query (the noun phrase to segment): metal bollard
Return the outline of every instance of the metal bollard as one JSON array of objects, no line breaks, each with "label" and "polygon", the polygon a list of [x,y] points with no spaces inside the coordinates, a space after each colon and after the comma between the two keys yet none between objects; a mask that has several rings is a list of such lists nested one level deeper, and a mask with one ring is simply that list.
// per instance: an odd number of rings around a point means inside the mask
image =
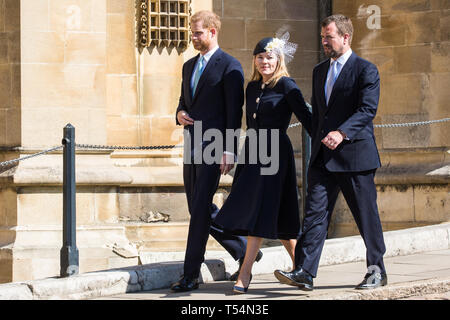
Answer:
[{"label": "metal bollard", "polygon": [[64,146],[63,157],[63,245],[60,252],[60,277],[66,277],[79,274],[79,254],[76,245],[76,192],[75,169],[75,129],[71,124],[67,124],[64,128],[64,136],[62,142]]},{"label": "metal bollard", "polygon": [[303,225],[303,220],[305,216],[306,203],[307,187],[308,186],[307,181],[308,169],[310,161],[311,153],[311,138],[307,132],[303,127],[302,132],[302,208],[300,216],[300,219]]}]

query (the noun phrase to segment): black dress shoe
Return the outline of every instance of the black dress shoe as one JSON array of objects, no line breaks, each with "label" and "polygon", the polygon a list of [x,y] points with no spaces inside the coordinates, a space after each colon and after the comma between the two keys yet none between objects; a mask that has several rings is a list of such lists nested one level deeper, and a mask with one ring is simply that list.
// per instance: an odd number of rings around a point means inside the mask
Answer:
[{"label": "black dress shoe", "polygon": [[307,291],[313,291],[313,277],[308,273],[300,268],[298,268],[291,272],[287,272],[280,270],[276,270],[274,273],[275,276],[281,283],[293,286],[297,286],[300,290]]},{"label": "black dress shoe", "polygon": [[355,289],[362,290],[373,289],[378,287],[387,285],[387,277],[386,273],[382,273],[377,272],[373,273],[367,273],[364,277],[363,281],[358,285],[357,285]]},{"label": "black dress shoe", "polygon": [[[242,259],[239,259],[239,267],[237,271],[233,274],[232,274],[228,280],[231,281],[237,281],[242,265],[244,261],[244,258],[240,258]],[[258,262],[260,261],[263,255],[262,251],[258,251],[258,253],[256,257],[255,261]]]},{"label": "black dress shoe", "polygon": [[179,281],[171,285],[171,290],[177,292],[184,292],[191,291],[197,289],[198,289],[199,286],[198,279],[196,278],[182,277]]}]

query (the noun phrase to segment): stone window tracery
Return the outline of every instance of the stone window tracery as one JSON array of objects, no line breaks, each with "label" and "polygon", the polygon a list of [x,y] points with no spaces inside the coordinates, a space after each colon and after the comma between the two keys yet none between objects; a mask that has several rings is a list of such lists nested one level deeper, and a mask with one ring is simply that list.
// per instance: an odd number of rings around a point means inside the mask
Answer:
[{"label": "stone window tracery", "polygon": [[191,13],[190,4],[192,0],[140,0],[138,11],[138,45],[141,49],[154,46],[160,48],[173,46],[184,51],[187,47],[190,41],[189,32],[189,21]]}]

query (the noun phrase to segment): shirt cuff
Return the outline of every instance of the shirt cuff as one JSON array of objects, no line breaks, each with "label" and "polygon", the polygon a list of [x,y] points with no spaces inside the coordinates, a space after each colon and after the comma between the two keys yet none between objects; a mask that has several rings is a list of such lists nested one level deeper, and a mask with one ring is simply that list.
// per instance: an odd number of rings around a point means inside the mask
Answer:
[{"label": "shirt cuff", "polygon": [[224,155],[226,155],[228,159],[229,156],[233,156],[234,162],[237,162],[237,157],[234,153],[226,151],[224,151]]},{"label": "shirt cuff", "polygon": [[341,131],[343,130],[338,129],[337,131],[343,136],[344,140],[350,140],[345,133],[346,132]]}]

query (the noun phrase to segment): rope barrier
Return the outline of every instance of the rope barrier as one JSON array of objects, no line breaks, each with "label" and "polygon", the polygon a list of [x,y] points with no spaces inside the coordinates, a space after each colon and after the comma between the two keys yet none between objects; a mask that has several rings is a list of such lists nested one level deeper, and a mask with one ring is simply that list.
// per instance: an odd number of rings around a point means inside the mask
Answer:
[{"label": "rope barrier", "polygon": [[5,167],[17,162],[39,156],[50,152],[58,150],[63,148],[62,144],[61,146],[56,146],[52,148],[36,153],[31,155],[15,159],[6,161],[4,162],[0,162],[0,167]]},{"label": "rope barrier", "polygon": [[445,122],[450,121],[450,118],[443,118],[445,119],[435,120],[425,121],[406,123],[386,124],[374,125],[375,128],[385,128],[402,127],[419,126]]},{"label": "rope barrier", "polygon": [[78,148],[91,149],[97,149],[118,150],[146,150],[165,149],[182,148],[182,146],[172,145],[150,146],[115,146],[101,145],[79,144],[74,145]]},{"label": "rope barrier", "polygon": [[[89,149],[95,149],[118,150],[157,150],[168,149],[181,148],[184,146],[176,145],[147,146],[115,146],[101,145],[79,144],[74,145],[78,148]],[[407,127],[427,125],[446,122],[450,121],[450,118],[442,118],[444,119],[424,121],[406,123],[378,124],[374,125],[375,128],[392,128]],[[27,156],[23,157],[2,162],[0,162],[0,167],[6,167],[20,161],[26,160],[35,157],[54,151],[58,150],[63,148],[62,144],[61,146],[56,146],[46,150]],[[294,128],[302,124],[298,121],[297,123],[292,124],[287,128]],[[241,138],[245,138],[245,136],[241,136]]]}]

